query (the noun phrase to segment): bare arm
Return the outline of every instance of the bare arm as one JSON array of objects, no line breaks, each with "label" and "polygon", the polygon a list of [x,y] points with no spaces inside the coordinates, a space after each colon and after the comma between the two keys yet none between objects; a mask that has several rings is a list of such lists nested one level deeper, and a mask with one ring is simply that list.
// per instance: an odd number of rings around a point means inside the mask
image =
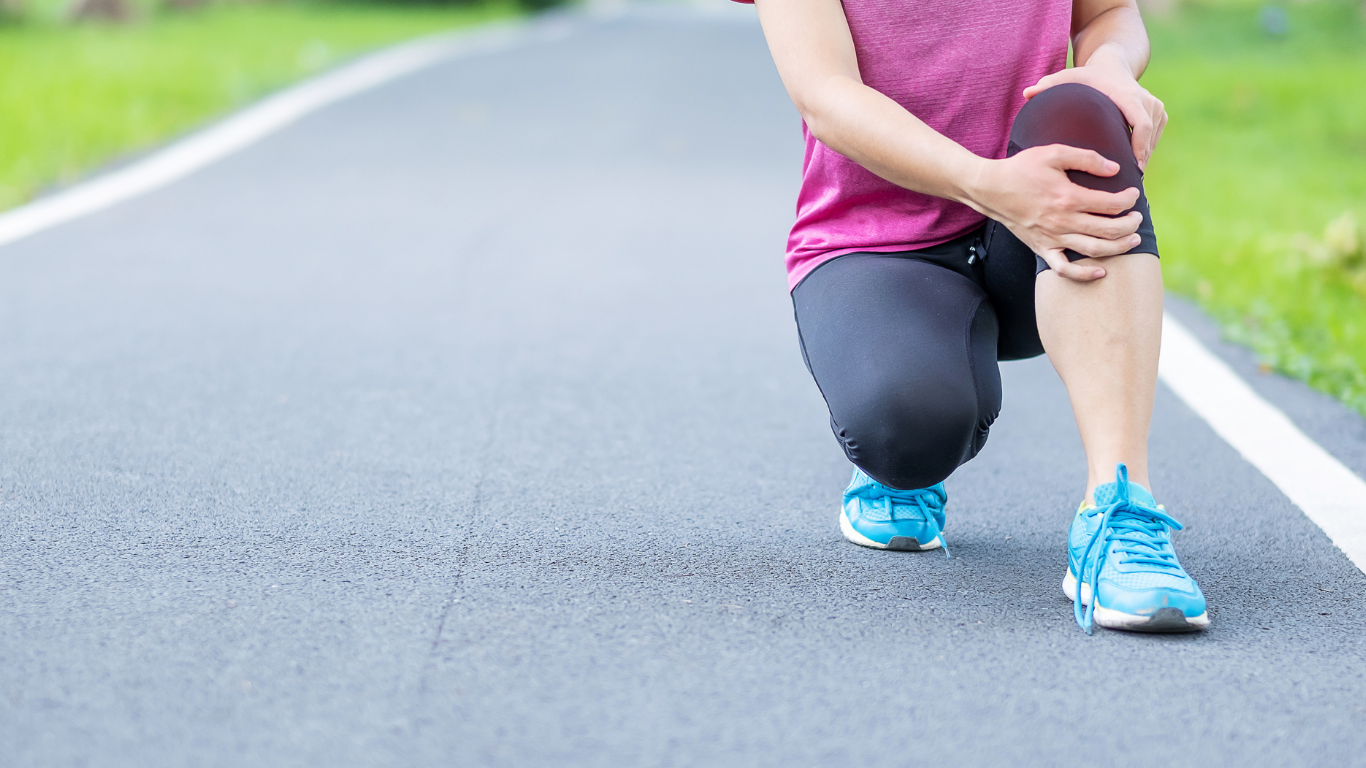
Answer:
[{"label": "bare arm", "polygon": [[1148,37],[1134,0],[1075,0],[1072,20],[1073,32],[1074,68],[1044,78],[1023,93],[1028,98],[1059,83],[1076,82],[1092,86],[1109,96],[1119,107],[1132,128],[1132,146],[1140,168],[1145,169],[1167,123],[1164,105],[1136,82],[1147,66],[1150,52]]},{"label": "bare arm", "polygon": [[1058,145],[1028,149],[1007,160],[989,160],[978,156],[932,129],[897,103],[862,83],[851,35],[840,0],[757,0],[760,19],[781,78],[812,134],[823,143],[881,177],[904,188],[960,202],[1006,225],[1063,276],[1086,281],[1105,275],[1102,268],[1069,263],[1062,252],[1065,247],[1097,258],[1122,253],[1137,245],[1136,229],[1142,218],[1136,212],[1116,220],[1100,214],[1116,215],[1133,206],[1139,194],[1135,188],[1114,194],[1086,189],[1067,180],[1066,170],[1075,169],[1106,177],[1118,171],[1118,165],[1091,151]]},{"label": "bare arm", "polygon": [[783,82],[811,133],[823,143],[885,179],[907,189],[962,202],[967,198],[966,181],[978,173],[980,158],[932,129],[887,96],[863,85],[858,69],[852,38],[839,0],[759,0],[757,7],[768,43]]},{"label": "bare arm", "polygon": [[1075,0],[1073,7],[1073,35],[1074,65],[1086,66],[1098,55],[1125,69],[1135,80],[1141,76],[1147,65],[1149,56],[1149,42],[1138,10],[1133,0]]}]

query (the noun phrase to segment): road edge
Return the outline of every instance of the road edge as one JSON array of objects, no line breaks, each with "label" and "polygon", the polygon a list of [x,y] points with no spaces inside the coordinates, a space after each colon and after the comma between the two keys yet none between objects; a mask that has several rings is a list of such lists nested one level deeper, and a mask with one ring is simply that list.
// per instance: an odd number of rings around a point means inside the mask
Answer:
[{"label": "road edge", "polygon": [[1336,545],[1359,570],[1366,574],[1366,482],[1301,430],[1286,414],[1266,399],[1169,312],[1164,312],[1159,378],[1221,437],[1283,492]]},{"label": "road edge", "polygon": [[0,248],[43,231],[147,193],[170,184],[243,149],[322,108],[446,60],[500,51],[536,37],[565,35],[570,22],[561,15],[548,14],[537,18],[489,23],[475,28],[439,33],[393,45],[286,88],[162,148],[140,160],[0,214]]}]

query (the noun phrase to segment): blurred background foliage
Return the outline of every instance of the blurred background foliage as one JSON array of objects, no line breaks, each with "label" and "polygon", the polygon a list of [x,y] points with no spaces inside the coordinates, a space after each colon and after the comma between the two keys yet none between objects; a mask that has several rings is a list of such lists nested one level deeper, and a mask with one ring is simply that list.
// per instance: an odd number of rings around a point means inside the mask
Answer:
[{"label": "blurred background foliage", "polygon": [[[1197,299],[1223,326],[1228,336],[1255,349],[1267,365],[1327,391],[1366,413],[1366,252],[1366,4],[1361,0],[1294,0],[1282,5],[1257,0],[1143,0],[1155,55],[1143,83],[1166,102],[1172,121],[1147,176],[1169,288]],[[118,158],[145,150],[212,117],[370,48],[435,31],[539,10],[560,0],[0,0],[0,209],[10,208]]]},{"label": "blurred background foliage", "polygon": [[1366,6],[1358,0],[1314,0],[1278,5],[1232,0],[1170,3],[1147,14],[1154,58],[1143,83],[1165,103],[1172,120],[1146,176],[1169,289],[1191,296],[1221,322],[1227,336],[1256,350],[1266,367],[1301,379],[1366,413],[1366,273],[1361,222],[1366,221]]}]

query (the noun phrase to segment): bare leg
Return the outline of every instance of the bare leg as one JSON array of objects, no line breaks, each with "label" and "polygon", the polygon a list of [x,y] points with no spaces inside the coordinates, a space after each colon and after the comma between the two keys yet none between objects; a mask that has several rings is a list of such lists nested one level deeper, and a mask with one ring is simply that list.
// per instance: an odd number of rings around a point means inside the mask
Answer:
[{"label": "bare leg", "polygon": [[1103,279],[1081,284],[1047,271],[1037,277],[1035,295],[1039,333],[1047,354],[1067,388],[1087,458],[1088,468],[1087,501],[1098,485],[1113,481],[1116,463],[1127,463],[1130,479],[1151,489],[1148,473],[1148,435],[1155,394],[1161,334],[1163,295],[1159,260],[1150,254],[1130,254],[1099,260],[1085,259],[1078,263],[1101,265],[1108,273]]}]

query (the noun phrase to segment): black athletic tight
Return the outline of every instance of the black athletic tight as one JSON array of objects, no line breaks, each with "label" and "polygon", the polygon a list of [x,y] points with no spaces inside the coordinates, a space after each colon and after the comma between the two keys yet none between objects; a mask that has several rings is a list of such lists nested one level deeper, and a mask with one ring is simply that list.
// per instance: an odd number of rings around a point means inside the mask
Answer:
[{"label": "black athletic tight", "polygon": [[[996,361],[1031,357],[1042,353],[1034,312],[1034,280],[1047,266],[1002,225],[989,221],[982,227],[952,241],[910,253],[851,253],[820,265],[792,293],[803,356],[830,409],[832,427],[848,458],[879,482],[897,489],[919,489],[939,482],[980,451],[1001,406],[1001,383]],[[1131,147],[1127,124],[1117,107],[1099,91],[1075,83],[1049,88],[1026,103],[1011,128],[1010,154],[1038,145],[1063,144],[1092,149],[1122,165],[1115,177],[1098,177],[1082,172],[1068,172],[1075,184],[1115,192],[1143,184]],[[1158,254],[1145,196],[1134,207],[1143,214],[1142,243],[1130,252]]]}]

